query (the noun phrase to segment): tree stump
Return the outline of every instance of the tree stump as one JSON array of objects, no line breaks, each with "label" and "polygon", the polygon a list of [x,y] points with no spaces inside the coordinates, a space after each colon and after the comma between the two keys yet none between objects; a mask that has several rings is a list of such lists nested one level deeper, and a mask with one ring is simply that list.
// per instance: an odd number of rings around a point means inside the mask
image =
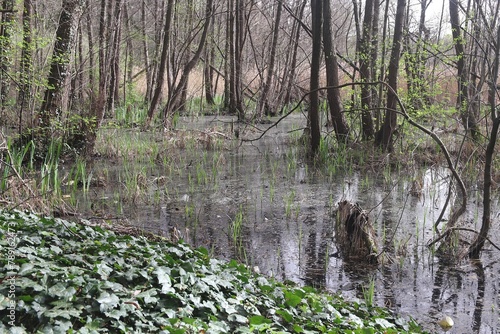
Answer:
[{"label": "tree stump", "polygon": [[345,258],[367,261],[369,263],[378,263],[378,249],[375,236],[375,232],[367,214],[357,203],[354,204],[346,200],[338,203],[338,208],[336,213],[335,230],[335,239],[340,252]]}]

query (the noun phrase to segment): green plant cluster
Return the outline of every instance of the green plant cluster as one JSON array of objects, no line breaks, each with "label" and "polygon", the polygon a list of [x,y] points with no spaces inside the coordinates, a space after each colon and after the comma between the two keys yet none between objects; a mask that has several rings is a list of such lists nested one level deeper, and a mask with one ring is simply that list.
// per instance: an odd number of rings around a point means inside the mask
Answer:
[{"label": "green plant cluster", "polygon": [[[387,310],[356,303],[347,303],[341,297],[320,293],[312,288],[283,285],[271,279],[253,272],[235,261],[227,262],[211,259],[205,249],[194,250],[184,244],[172,244],[166,241],[152,241],[146,238],[120,234],[100,228],[16,211],[2,211],[0,217],[0,333],[101,333],[106,332],[121,333],[390,333],[423,332],[416,324],[396,317]],[[15,312],[7,312],[12,309],[15,300]],[[14,322],[8,314],[14,314]]]}]

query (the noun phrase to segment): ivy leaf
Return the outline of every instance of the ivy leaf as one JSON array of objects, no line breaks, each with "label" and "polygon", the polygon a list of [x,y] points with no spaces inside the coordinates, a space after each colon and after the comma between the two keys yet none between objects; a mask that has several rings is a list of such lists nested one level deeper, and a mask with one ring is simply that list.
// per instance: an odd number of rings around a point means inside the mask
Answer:
[{"label": "ivy leaf", "polygon": [[231,314],[228,316],[228,320],[234,322],[236,322],[244,324],[248,324],[248,319],[245,317],[241,315],[234,313],[236,314]]},{"label": "ivy leaf", "polygon": [[57,284],[51,287],[50,287],[48,291],[51,296],[61,297],[67,299],[71,299],[74,295],[76,293],[76,289],[73,287],[67,287],[62,283],[57,283]]},{"label": "ivy leaf", "polygon": [[119,299],[115,294],[111,294],[107,292],[102,292],[98,298],[97,301],[100,305],[100,311],[105,312],[114,308],[118,305],[119,301]]},{"label": "ivy leaf", "polygon": [[256,325],[267,324],[272,322],[271,320],[266,318],[266,317],[259,315],[254,316],[250,317],[249,321],[250,325]]},{"label": "ivy leaf", "polygon": [[292,322],[293,318],[292,314],[291,314],[286,310],[282,309],[278,309],[276,312],[276,314],[280,315],[285,321],[289,323]]},{"label": "ivy leaf", "polygon": [[126,310],[122,308],[118,309],[114,309],[110,312],[106,312],[105,314],[110,317],[118,320],[119,319],[122,317],[125,317],[127,314]]},{"label": "ivy leaf", "polygon": [[173,289],[171,279],[169,273],[170,275],[170,269],[166,267],[159,267],[153,272],[157,275],[158,282],[162,287],[162,288],[161,292],[165,294],[169,293],[176,291]]},{"label": "ivy leaf", "polygon": [[50,248],[51,251],[58,255],[62,253],[63,252],[62,249],[57,246],[53,245]]},{"label": "ivy leaf", "polygon": [[51,318],[55,318],[62,317],[62,318],[70,320],[72,316],[73,317],[79,317],[80,313],[81,313],[80,310],[73,308],[61,308],[55,307],[57,308],[50,309],[45,311],[44,314],[47,317]]},{"label": "ivy leaf", "polygon": [[33,268],[35,267],[33,263],[29,263],[29,262],[27,263],[23,263],[21,267],[18,272],[18,275],[21,276],[34,272]]},{"label": "ivy leaf", "polygon": [[384,329],[390,328],[396,326],[385,319],[381,318],[375,318],[375,323],[382,327]]},{"label": "ivy leaf", "polygon": [[109,276],[109,275],[113,270],[112,268],[108,266],[105,262],[101,262],[101,263],[96,264],[95,269],[96,267],[96,271],[100,276],[101,274],[101,279],[106,280]]},{"label": "ivy leaf", "polygon": [[292,291],[285,291],[285,304],[293,308],[297,306],[302,300],[303,294],[297,292],[301,290],[294,290]]}]

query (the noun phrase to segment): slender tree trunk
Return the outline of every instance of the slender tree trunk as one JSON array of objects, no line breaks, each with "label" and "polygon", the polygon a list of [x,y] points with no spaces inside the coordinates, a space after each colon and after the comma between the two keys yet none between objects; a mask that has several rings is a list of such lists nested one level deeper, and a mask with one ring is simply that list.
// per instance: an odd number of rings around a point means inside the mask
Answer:
[{"label": "slender tree trunk", "polygon": [[308,116],[309,116],[309,121],[311,141],[310,144],[311,154],[315,155],[319,148],[321,139],[319,120],[319,94],[318,90],[319,86],[320,66],[321,60],[321,45],[322,23],[322,0],[311,0],[312,30],[312,47],[311,64],[310,87],[310,104]]},{"label": "slender tree trunk", "polygon": [[39,114],[39,125],[47,131],[52,119],[60,120],[63,112],[65,113],[68,101],[65,87],[68,87],[69,73],[70,69],[69,65],[71,52],[74,46],[74,41],[76,18],[76,12],[78,8],[79,0],[64,0],[62,4],[62,8],[56,32],[55,41],[51,59],[51,64],[47,81],[47,85]]},{"label": "slender tree trunk", "polygon": [[297,12],[297,16],[298,20],[294,20],[294,28],[292,36],[293,40],[293,47],[290,64],[288,72],[285,70],[286,80],[287,85],[283,85],[283,87],[286,87],[285,90],[284,104],[286,105],[290,103],[292,99],[292,92],[294,85],[295,76],[296,72],[299,43],[301,28],[299,20],[302,20],[307,2],[308,1],[304,0],[300,5]]},{"label": "slender tree trunk", "polygon": [[[373,64],[371,60],[372,50],[371,52],[372,46],[373,12],[374,0],[366,0],[362,31],[362,37],[358,36],[362,40],[357,44],[359,45],[358,54],[360,74],[360,78],[362,82],[371,82],[371,68]],[[374,137],[374,129],[373,120],[371,112],[372,108],[372,98],[371,94],[372,88],[368,85],[362,85],[361,90],[362,126],[362,135],[363,139],[367,140]]]},{"label": "slender tree trunk", "polygon": [[376,140],[376,145],[380,147],[385,151],[389,152],[393,150],[393,134],[397,125],[397,115],[396,111],[397,107],[397,95],[393,92],[397,92],[397,86],[398,76],[403,30],[405,19],[406,0],[398,0],[397,5],[396,19],[394,27],[394,34],[390,61],[389,65],[388,84],[394,90],[390,90],[387,94],[387,108],[385,112],[385,117],[384,122]]},{"label": "slender tree trunk", "polygon": [[[323,0],[323,44],[325,57],[327,84],[330,87],[339,86],[338,70],[338,66],[335,48],[333,44],[333,38],[331,30],[331,17],[330,0]],[[343,112],[340,96],[340,92],[338,88],[329,88],[327,91],[327,96],[334,129],[338,142],[345,143],[348,141],[349,130]]]},{"label": "slender tree trunk", "polygon": [[164,84],[164,79],[167,65],[169,44],[170,44],[170,33],[172,14],[173,12],[174,0],[168,0],[165,20],[163,32],[163,42],[161,54],[159,67],[156,78],[156,86],[154,89],[154,94],[148,112],[148,116],[146,122],[146,127],[148,127],[151,122],[159,103]]},{"label": "slender tree trunk", "polygon": [[215,105],[214,93],[214,71],[213,67],[215,56],[213,37],[215,32],[214,20],[211,20],[210,29],[210,34],[212,37],[205,47],[204,75],[204,84],[205,96],[206,102],[210,105]]},{"label": "slender tree trunk", "polygon": [[3,117],[10,88],[11,81],[8,74],[12,63],[11,51],[12,43],[12,31],[14,4],[14,0],[3,0],[1,3],[4,10],[1,14],[0,31],[0,110],[0,126],[5,118]]},{"label": "slender tree trunk", "polygon": [[31,0],[24,0],[23,14],[22,18],[23,22],[23,39],[20,64],[20,87],[18,95],[18,103],[20,108],[18,122],[18,132],[20,135],[23,131],[23,116],[25,111],[32,108],[31,106],[33,99],[31,95],[32,87],[33,57],[32,44],[32,5]]},{"label": "slender tree trunk", "polygon": [[[275,106],[269,106],[269,97],[268,97],[271,87],[272,83],[272,79],[274,75],[274,71],[276,56],[276,51],[278,42],[279,32],[279,27],[281,19],[282,10],[283,4],[281,0],[278,0],[277,3],[276,15],[275,15],[271,47],[269,57],[266,79],[262,88],[262,93],[259,102],[257,116],[259,120],[263,117],[265,110],[274,109]],[[272,114],[277,112],[268,111]]]},{"label": "slender tree trunk", "polygon": [[86,17],[86,24],[87,34],[89,53],[89,68],[88,75],[89,89],[93,98],[95,94],[94,90],[95,88],[95,66],[94,49],[95,51],[94,44],[94,35],[92,25],[92,19],[91,12],[89,8],[87,8]]},{"label": "slender tree trunk", "polygon": [[[370,52],[371,50],[370,59],[370,72],[371,70],[370,76],[371,80],[376,80],[377,76],[377,69],[379,46],[379,30],[380,8],[380,0],[373,0],[373,15],[371,33],[371,39]],[[372,107],[376,108],[380,105],[381,101],[376,86],[370,86],[371,92],[371,99]]]},{"label": "slender tree trunk", "polygon": [[[236,91],[238,88],[236,82],[236,43],[237,43],[235,18],[236,14],[236,3],[241,0],[229,0],[228,16],[227,23],[227,29],[226,58],[226,63],[227,69],[226,78],[228,79],[226,83],[226,100],[227,106],[229,113],[237,113],[236,98]],[[239,112],[238,115],[239,118]]]},{"label": "slender tree trunk", "polygon": [[146,27],[146,1],[142,1],[141,4],[141,26],[140,26],[143,37],[142,40],[142,44],[143,56],[145,64],[146,88],[146,92],[144,101],[145,105],[149,105],[153,95],[152,82],[152,73],[150,57],[149,52],[148,41]]},{"label": "slender tree trunk", "polygon": [[483,212],[481,229],[478,236],[469,249],[469,256],[473,258],[478,258],[490,231],[491,223],[491,197],[492,175],[493,158],[494,156],[496,143],[500,126],[500,117],[497,105],[497,97],[499,93],[499,82],[498,84],[500,61],[500,26],[497,30],[495,54],[493,58],[488,99],[489,100],[490,114],[493,123],[485,155],[484,179],[483,194]]},{"label": "slender tree trunk", "polygon": [[235,13],[236,11],[235,20],[235,35],[234,64],[234,78],[235,82],[234,87],[235,88],[234,95],[235,100],[234,103],[234,108],[238,115],[238,120],[243,120],[245,116],[243,105],[243,75],[242,71],[243,59],[243,53],[245,28],[245,15],[244,0],[236,0]]},{"label": "slender tree trunk", "polygon": [[112,19],[109,23],[110,26],[108,30],[110,33],[108,48],[109,70],[108,68],[109,78],[109,84],[107,97],[108,97],[106,110],[110,113],[114,112],[116,102],[119,100],[119,90],[120,68],[120,45],[122,29],[122,24],[123,0],[115,0],[115,5]]},{"label": "slender tree trunk", "polygon": [[452,30],[452,34],[457,58],[458,84],[457,107],[460,113],[465,130],[471,134],[473,138],[478,138],[479,134],[479,131],[477,127],[477,121],[474,115],[470,110],[469,104],[470,100],[468,94],[468,75],[466,71],[466,67],[464,46],[465,42],[460,31],[460,25],[458,7],[458,0],[449,0],[450,20]]},{"label": "slender tree trunk", "polygon": [[212,19],[213,4],[213,0],[207,0],[205,11],[205,21],[203,29],[197,49],[191,59],[187,62],[182,71],[182,73],[178,84],[174,87],[163,113],[165,119],[172,113],[177,111],[181,109],[184,103],[183,104],[182,94],[185,93],[190,72],[192,71],[198,62],[204,49]]}]

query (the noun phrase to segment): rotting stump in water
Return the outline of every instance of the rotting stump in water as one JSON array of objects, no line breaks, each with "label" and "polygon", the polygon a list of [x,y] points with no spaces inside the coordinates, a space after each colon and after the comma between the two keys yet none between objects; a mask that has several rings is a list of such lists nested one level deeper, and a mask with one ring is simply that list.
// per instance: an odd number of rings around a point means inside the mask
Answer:
[{"label": "rotting stump in water", "polygon": [[356,203],[352,203],[346,200],[338,203],[338,208],[336,212],[335,229],[335,239],[340,252],[345,258],[363,260],[372,263],[378,263],[377,253],[377,244],[373,227],[366,212]]}]

